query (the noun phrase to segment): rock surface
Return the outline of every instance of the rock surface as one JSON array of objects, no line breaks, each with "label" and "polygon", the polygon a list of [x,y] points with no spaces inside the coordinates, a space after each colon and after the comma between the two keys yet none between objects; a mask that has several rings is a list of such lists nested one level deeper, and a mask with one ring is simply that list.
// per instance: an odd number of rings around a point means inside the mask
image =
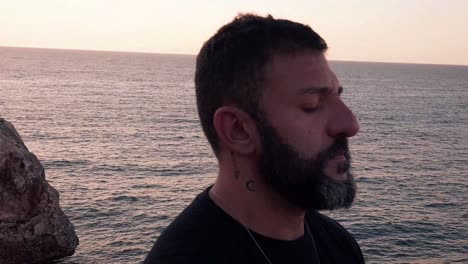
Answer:
[{"label": "rock surface", "polygon": [[78,243],[78,238],[71,223],[60,208],[58,191],[48,184],[45,178],[44,169],[34,154],[29,151],[13,126],[0,117],[0,263],[4,264],[17,263],[41,263],[51,260],[73,255]]}]

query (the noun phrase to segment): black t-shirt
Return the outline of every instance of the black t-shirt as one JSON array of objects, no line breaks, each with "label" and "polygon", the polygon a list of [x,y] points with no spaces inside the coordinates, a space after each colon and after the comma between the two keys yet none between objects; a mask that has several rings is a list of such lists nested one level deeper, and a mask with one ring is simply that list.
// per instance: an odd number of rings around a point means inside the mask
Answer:
[{"label": "black t-shirt", "polygon": [[[145,264],[189,263],[194,264],[200,263],[209,264],[231,263],[236,264],[268,264],[268,262],[243,225],[238,222],[216,205],[208,195],[209,188],[196,197],[194,201],[171,223],[161,235],[145,259]],[[356,241],[342,226],[332,219],[315,211],[306,213],[306,220],[313,238],[306,230],[303,237],[293,241],[288,241],[273,239],[251,232],[260,247],[273,264],[286,263],[296,264],[309,263],[317,263],[317,253],[321,264],[332,263],[365,263],[361,251]]]}]

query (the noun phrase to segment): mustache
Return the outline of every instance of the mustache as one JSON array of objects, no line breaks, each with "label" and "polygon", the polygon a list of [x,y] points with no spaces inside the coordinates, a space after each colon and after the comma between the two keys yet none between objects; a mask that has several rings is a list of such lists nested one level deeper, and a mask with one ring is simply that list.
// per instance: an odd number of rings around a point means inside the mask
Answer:
[{"label": "mustache", "polygon": [[323,169],[328,160],[331,159],[338,154],[342,154],[346,157],[346,161],[342,162],[337,166],[336,171],[338,173],[342,173],[347,172],[350,168],[351,163],[351,159],[348,146],[348,139],[344,137],[340,138],[335,139],[331,146],[326,149],[319,154],[320,167]]},{"label": "mustache", "polygon": [[343,137],[335,139],[331,146],[326,149],[322,154],[325,159],[329,159],[337,155],[337,154],[344,153],[345,156],[348,160],[350,156],[349,152],[348,141],[347,137]]}]

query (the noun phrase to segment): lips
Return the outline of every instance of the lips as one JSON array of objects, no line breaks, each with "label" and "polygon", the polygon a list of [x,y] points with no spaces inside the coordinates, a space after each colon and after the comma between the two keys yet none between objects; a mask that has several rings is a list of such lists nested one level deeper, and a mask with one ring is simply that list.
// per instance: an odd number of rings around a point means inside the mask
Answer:
[{"label": "lips", "polygon": [[347,160],[346,153],[348,153],[344,150],[340,150],[335,153],[335,154],[331,156],[330,160],[340,161],[341,160]]},{"label": "lips", "polygon": [[342,182],[346,181],[348,177],[348,174],[349,164],[344,155],[337,155],[333,158],[335,159],[330,159],[326,164],[325,168],[324,169],[324,174],[326,175],[335,182],[339,183]]},{"label": "lips", "polygon": [[350,166],[349,157],[349,152],[345,149],[340,148],[334,152],[326,162],[325,165],[325,174],[337,182],[341,182],[347,179],[348,175],[348,171]]}]

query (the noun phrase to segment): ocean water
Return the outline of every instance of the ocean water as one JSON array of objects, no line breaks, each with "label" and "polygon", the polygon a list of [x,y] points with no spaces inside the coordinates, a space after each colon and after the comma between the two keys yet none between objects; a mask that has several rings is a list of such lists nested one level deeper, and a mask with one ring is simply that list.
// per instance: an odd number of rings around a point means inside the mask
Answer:
[{"label": "ocean water", "polygon": [[[74,224],[80,243],[74,256],[63,259],[58,263],[140,263],[165,227],[197,194],[213,182],[217,173],[215,160],[200,127],[195,107],[193,81],[195,56],[15,48],[1,47],[0,52],[0,116],[12,122],[30,150],[38,156],[45,168],[47,181],[60,192],[61,207]],[[325,212],[339,221],[356,237],[368,263],[468,263],[468,66],[455,66],[338,62],[331,63],[346,90],[343,97],[361,123],[360,133],[349,141],[359,188],[357,200],[351,209]]]}]

